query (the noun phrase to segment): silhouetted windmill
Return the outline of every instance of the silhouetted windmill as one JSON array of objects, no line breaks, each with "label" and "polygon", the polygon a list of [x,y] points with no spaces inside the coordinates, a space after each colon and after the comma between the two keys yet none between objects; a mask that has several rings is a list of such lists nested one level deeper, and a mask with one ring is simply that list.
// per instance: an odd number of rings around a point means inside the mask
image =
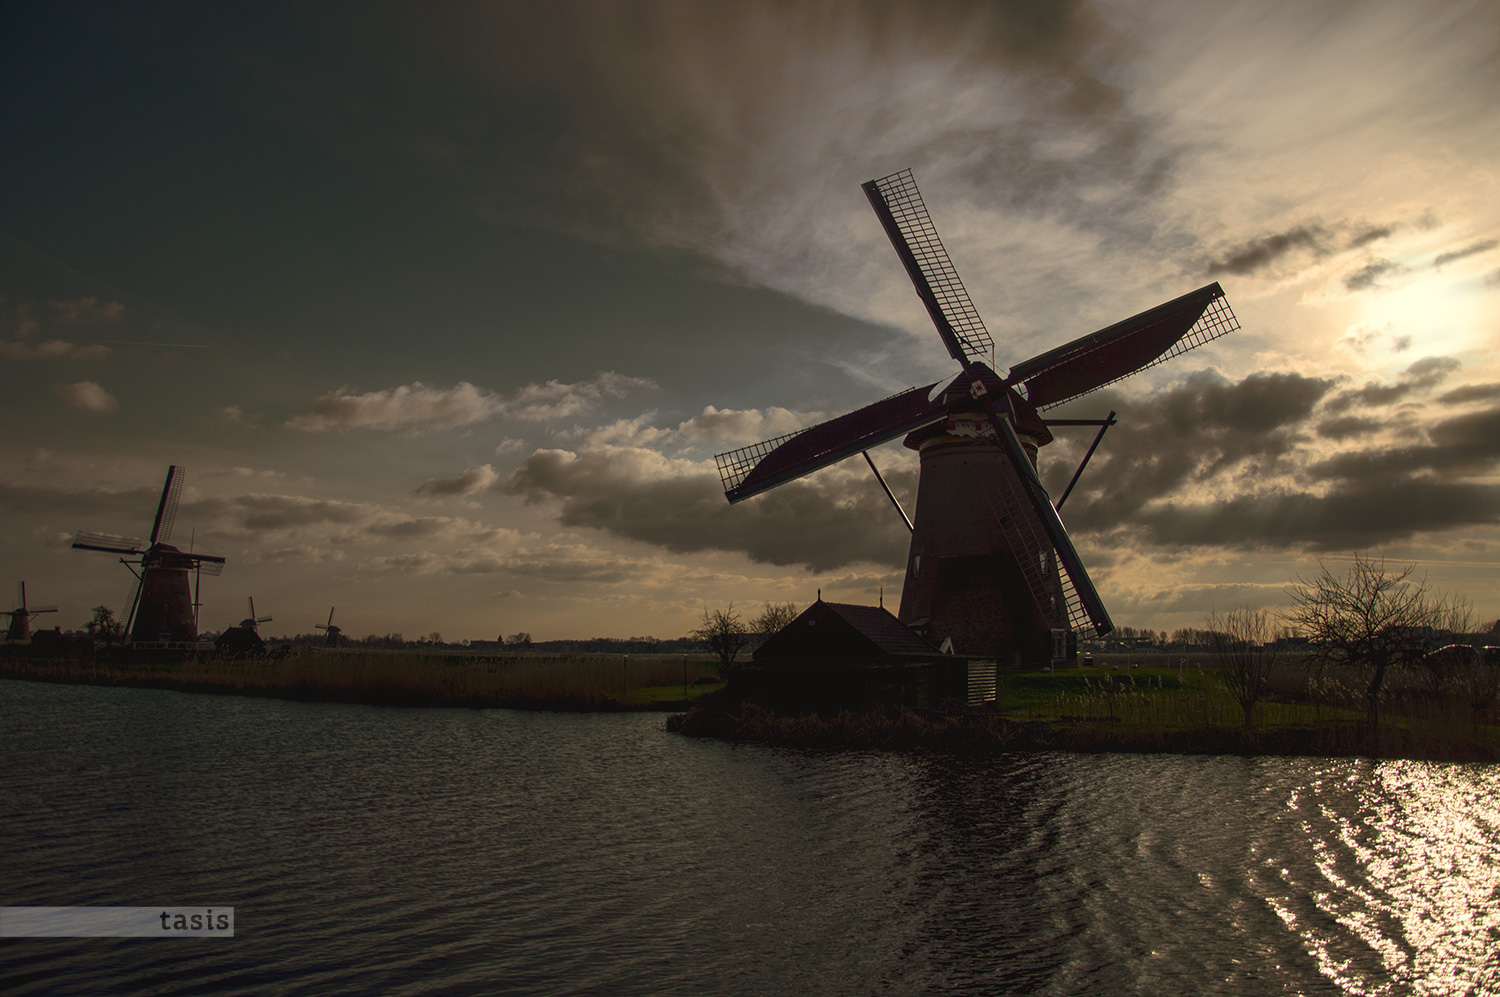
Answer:
[{"label": "silhouetted windmill", "polygon": [[236,626],[227,628],[215,641],[216,654],[233,658],[256,657],[264,654],[266,646],[263,638],[258,633],[258,623],[272,621],[272,616],[258,617],[255,612],[253,597],[248,597],[249,615]]},{"label": "silhouetted windmill", "polygon": [[324,647],[338,647],[341,637],[342,629],[332,623],[335,607],[331,607],[327,623],[315,625],[316,629],[322,629],[328,632],[324,643]]},{"label": "silhouetted windmill", "polygon": [[195,599],[189,589],[188,571],[213,576],[221,573],[226,562],[224,557],[182,551],[168,542],[177,512],[185,470],[174,465],[169,467],[148,543],[138,539],[80,531],[72,545],[76,549],[95,550],[129,556],[119,558],[136,577],[137,583],[128,604],[125,627],[132,643],[191,642],[197,638]]},{"label": "silhouetted windmill", "polygon": [[17,608],[10,611],[0,611],[0,615],[8,615],[11,619],[8,626],[4,643],[11,645],[29,645],[31,641],[30,619],[41,613],[57,612],[59,608],[55,605],[28,607],[26,597],[24,581],[18,583]]},{"label": "silhouetted windmill", "polygon": [[1043,420],[1039,413],[1190,350],[1239,328],[1220,286],[1214,283],[1004,370],[993,369],[977,357],[993,357],[994,344],[947,255],[909,170],[862,185],[947,350],[962,369],[946,381],[908,390],[825,423],[717,456],[726,496],[734,503],[906,434],[905,445],[921,454],[917,502],[899,618],[940,642],[949,637],[959,653],[1043,660],[1059,633],[1075,634],[1088,625],[1100,636],[1114,627],[1035,470],[1036,450],[1053,440],[1049,425],[1111,425],[1114,420]]}]

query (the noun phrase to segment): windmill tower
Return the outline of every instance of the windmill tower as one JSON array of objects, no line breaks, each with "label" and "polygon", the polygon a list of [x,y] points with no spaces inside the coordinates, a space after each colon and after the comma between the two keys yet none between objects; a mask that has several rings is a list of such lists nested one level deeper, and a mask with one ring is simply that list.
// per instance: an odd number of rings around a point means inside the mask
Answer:
[{"label": "windmill tower", "polygon": [[174,464],[169,468],[159,502],[149,541],[81,531],[76,536],[72,546],[77,549],[102,551],[122,555],[119,559],[135,575],[137,583],[128,603],[125,628],[132,644],[195,641],[197,636],[196,600],[189,586],[188,574],[216,576],[221,573],[226,562],[224,557],[182,551],[168,542],[176,516],[185,470]]},{"label": "windmill tower", "polygon": [[55,605],[28,607],[26,597],[24,581],[18,583],[17,608],[10,611],[0,611],[0,615],[6,615],[11,618],[4,641],[5,645],[31,645],[30,618],[42,613],[57,612],[59,608]]},{"label": "windmill tower", "polygon": [[960,654],[1035,661],[1056,655],[1056,639],[1091,629],[1101,637],[1114,627],[1036,471],[1037,450],[1053,441],[1050,425],[1093,424],[1105,428],[1114,420],[1045,420],[1040,413],[1190,350],[1239,328],[1221,288],[1216,282],[1006,369],[992,367],[994,344],[947,255],[909,170],[863,184],[863,189],[947,349],[961,370],[945,381],[909,390],[819,425],[716,456],[728,501],[737,502],[862,452],[901,436],[920,456],[920,475],[899,618],[939,643],[948,638]]},{"label": "windmill tower", "polygon": [[323,646],[328,647],[338,647],[340,644],[342,629],[332,623],[335,607],[331,607],[327,623],[315,625],[316,629],[321,629],[327,631],[326,638]]}]

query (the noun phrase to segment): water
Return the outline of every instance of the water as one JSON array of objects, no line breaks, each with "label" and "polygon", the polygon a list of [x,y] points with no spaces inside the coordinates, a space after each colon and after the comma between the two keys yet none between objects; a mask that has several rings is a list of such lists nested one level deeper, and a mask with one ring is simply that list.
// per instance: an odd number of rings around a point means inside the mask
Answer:
[{"label": "water", "polygon": [[874,994],[1476,994],[1500,991],[1500,766],[1425,763],[1143,756],[1016,755],[980,759],[722,745],[665,734],[660,715],[582,715],[328,705],[0,681],[0,892],[6,905],[234,906],[234,939],[34,939],[0,941],[0,989],[13,994],[181,993]]}]

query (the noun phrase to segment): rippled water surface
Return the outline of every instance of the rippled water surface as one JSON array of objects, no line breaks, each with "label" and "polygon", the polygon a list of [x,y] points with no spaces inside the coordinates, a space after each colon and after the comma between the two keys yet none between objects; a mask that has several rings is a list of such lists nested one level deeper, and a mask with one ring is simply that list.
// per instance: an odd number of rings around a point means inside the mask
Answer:
[{"label": "rippled water surface", "polygon": [[696,741],[664,733],[661,715],[582,715],[321,705],[137,690],[0,682],[0,888],[4,905],[234,906],[234,939],[42,939],[0,941],[0,990],[21,994],[113,993],[982,994],[1479,994],[1500,991],[1500,767],[1425,763],[1139,756],[1016,755],[986,758],[805,751]]}]

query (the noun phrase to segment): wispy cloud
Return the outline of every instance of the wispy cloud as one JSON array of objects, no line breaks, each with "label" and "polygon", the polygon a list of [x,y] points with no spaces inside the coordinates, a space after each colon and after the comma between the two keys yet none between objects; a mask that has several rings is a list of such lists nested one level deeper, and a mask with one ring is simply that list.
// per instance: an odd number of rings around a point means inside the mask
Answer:
[{"label": "wispy cloud", "polygon": [[653,387],[653,381],[604,371],[588,381],[567,384],[555,380],[523,387],[509,398],[463,381],[450,388],[431,387],[421,382],[362,393],[345,386],[316,399],[304,412],[286,421],[285,427],[307,432],[360,429],[394,432],[419,433],[455,428],[503,416],[531,421],[569,417],[592,407],[604,399],[622,397],[633,389]]}]

